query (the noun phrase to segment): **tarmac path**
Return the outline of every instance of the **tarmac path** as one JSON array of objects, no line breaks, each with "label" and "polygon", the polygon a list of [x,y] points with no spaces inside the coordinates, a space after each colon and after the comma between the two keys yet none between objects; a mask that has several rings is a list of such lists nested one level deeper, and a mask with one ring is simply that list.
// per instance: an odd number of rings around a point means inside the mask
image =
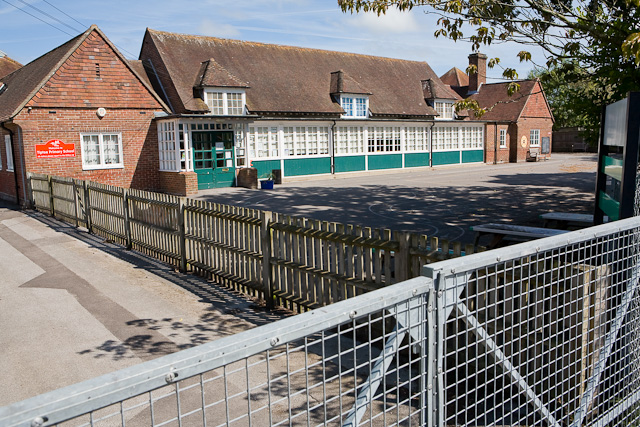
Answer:
[{"label": "tarmac path", "polygon": [[20,211],[0,201],[0,349],[0,365],[6,368],[0,379],[0,407],[8,404],[87,379],[279,319],[285,312],[267,313],[254,301],[239,294],[212,284],[200,277],[178,273],[170,267],[136,252],[130,251],[34,211]]}]

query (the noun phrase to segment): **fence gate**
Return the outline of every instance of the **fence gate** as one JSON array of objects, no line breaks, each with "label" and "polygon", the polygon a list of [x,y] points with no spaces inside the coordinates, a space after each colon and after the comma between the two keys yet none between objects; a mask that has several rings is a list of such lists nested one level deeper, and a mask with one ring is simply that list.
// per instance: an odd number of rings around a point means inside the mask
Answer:
[{"label": "fence gate", "polygon": [[595,234],[589,229],[555,238],[544,239],[508,248],[425,266],[425,273],[434,278],[437,295],[438,351],[437,363],[439,403],[438,426],[610,426],[626,426],[640,421],[640,294],[638,288],[640,257],[638,227],[624,230],[620,221],[599,228]]}]

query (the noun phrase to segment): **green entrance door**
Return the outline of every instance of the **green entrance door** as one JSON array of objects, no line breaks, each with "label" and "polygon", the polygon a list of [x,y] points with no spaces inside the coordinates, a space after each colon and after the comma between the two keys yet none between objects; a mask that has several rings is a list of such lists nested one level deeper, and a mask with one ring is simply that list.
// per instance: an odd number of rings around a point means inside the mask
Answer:
[{"label": "green entrance door", "polygon": [[192,142],[194,161],[194,169],[198,177],[198,190],[233,186],[235,181],[234,140],[234,133],[231,131],[208,131],[204,132],[192,132]]}]

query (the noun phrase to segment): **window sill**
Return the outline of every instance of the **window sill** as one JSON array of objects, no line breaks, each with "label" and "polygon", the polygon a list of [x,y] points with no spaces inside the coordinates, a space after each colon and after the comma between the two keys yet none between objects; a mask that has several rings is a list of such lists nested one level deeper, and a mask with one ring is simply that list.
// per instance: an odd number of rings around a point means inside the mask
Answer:
[{"label": "window sill", "polygon": [[83,171],[101,170],[114,169],[124,169],[124,165],[120,164],[116,165],[107,165],[91,166],[87,166],[83,165]]}]

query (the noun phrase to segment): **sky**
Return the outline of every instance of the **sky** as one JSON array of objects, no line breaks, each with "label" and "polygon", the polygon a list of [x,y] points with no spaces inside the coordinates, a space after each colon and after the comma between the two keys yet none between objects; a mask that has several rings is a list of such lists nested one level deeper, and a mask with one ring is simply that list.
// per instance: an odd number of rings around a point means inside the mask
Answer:
[{"label": "sky", "polygon": [[[201,0],[197,1],[155,0],[111,0],[107,1],[83,0],[0,0],[0,51],[22,64],[28,63],[86,30],[91,24],[96,24],[127,58],[137,59],[146,27],[163,31],[340,51],[427,62],[439,76],[454,67],[465,71],[471,49],[470,43],[434,37],[434,33],[438,28],[436,16],[425,13],[425,8],[416,8],[410,12],[391,10],[383,17],[367,13],[343,13],[335,0]],[[490,57],[500,57],[502,67],[515,67],[520,78],[526,78],[533,64],[519,62],[516,53],[527,48],[513,43],[486,47],[480,50]],[[502,68],[487,69],[488,82],[500,81]],[[543,63],[544,59],[541,52],[532,50],[534,61]]]}]

